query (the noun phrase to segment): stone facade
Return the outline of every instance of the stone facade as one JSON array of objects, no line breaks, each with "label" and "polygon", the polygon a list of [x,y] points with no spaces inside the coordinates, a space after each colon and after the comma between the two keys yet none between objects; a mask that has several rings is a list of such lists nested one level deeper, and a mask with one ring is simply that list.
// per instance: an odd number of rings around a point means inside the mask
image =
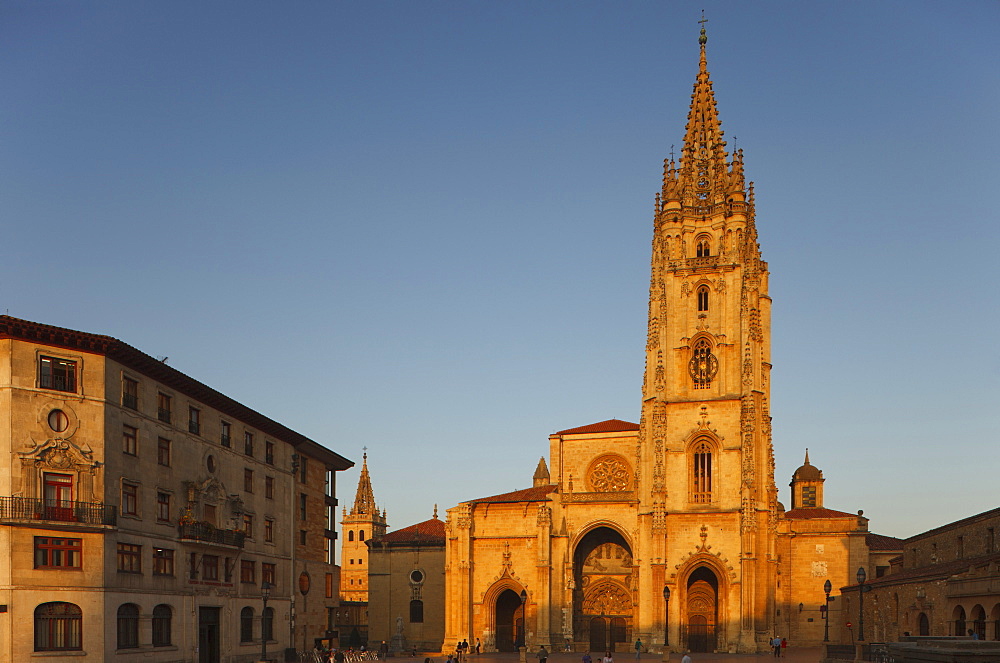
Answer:
[{"label": "stone facade", "polygon": [[[0,618],[0,659],[18,661],[63,650],[79,661],[223,661],[234,663],[260,659],[262,629],[270,627],[268,647],[272,653],[325,634],[326,618],[305,608],[300,575],[307,570],[320,578],[337,570],[324,555],[324,510],[333,502],[334,472],[350,468],[352,462],[116,339],[0,316],[0,411],[6,424],[0,431],[0,548],[10,551],[10,563],[0,567],[0,603],[9,609]],[[301,545],[299,497],[306,492],[307,539]],[[269,622],[263,621],[263,582],[269,582]]]},{"label": "stone facade", "polygon": [[[371,648],[377,648],[383,640],[392,646],[394,651],[408,651],[429,652],[442,651],[441,646],[444,636],[444,613],[445,597],[444,584],[445,530],[444,523],[438,519],[436,512],[432,519],[369,540],[369,638]],[[455,643],[448,643],[451,651]]]},{"label": "stone facade", "polygon": [[[902,540],[900,555],[895,556],[887,573],[873,579],[869,575],[867,582],[871,589],[864,596],[865,641],[899,641],[907,633],[915,637],[967,636],[970,629],[981,640],[1000,641],[1000,555],[996,535],[1000,530],[1000,507],[948,524]],[[839,636],[845,641],[858,634],[860,610],[858,584],[843,588],[846,616],[853,624],[853,633],[845,628]]]},{"label": "stone facade", "polygon": [[742,151],[727,153],[708,70],[703,30],[699,65],[680,160],[666,159],[654,215],[645,371],[639,424],[612,420],[562,431],[549,437],[548,463],[539,463],[528,489],[466,502],[448,510],[446,566],[446,643],[480,636],[487,649],[511,650],[518,646],[629,651],[636,638],[654,650],[764,651],[770,638],[795,632],[799,644],[819,643],[823,634],[817,619],[827,578],[837,588],[849,581],[856,564],[869,564],[868,521],[863,516],[823,508],[821,473],[811,472],[808,461],[793,479],[793,509],[786,514],[775,485],[770,412],[770,277],[757,240],[753,186],[744,180]]}]

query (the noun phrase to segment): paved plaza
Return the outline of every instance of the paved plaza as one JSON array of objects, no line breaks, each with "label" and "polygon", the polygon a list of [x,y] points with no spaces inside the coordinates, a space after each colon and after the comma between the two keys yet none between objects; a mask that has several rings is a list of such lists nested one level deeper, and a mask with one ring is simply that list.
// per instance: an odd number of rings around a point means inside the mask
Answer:
[{"label": "paved plaza", "polygon": [[[820,663],[824,650],[820,647],[797,648],[789,646],[780,659],[775,659],[772,654],[711,654],[703,653],[691,654],[692,663],[764,663],[777,660],[793,663]],[[518,663],[519,659],[517,653],[485,653],[477,656],[473,654],[467,658],[466,663]],[[583,654],[557,652],[549,655],[547,663],[580,663]],[[621,652],[614,655],[615,663],[635,663],[636,659],[634,653]],[[640,661],[646,663],[661,663],[662,659],[659,654],[643,654]],[[430,655],[432,663],[445,663],[447,655]],[[668,663],[681,663],[682,654],[672,652]],[[423,654],[414,659],[398,657],[397,661],[406,660],[422,661],[428,654]],[[532,652],[527,658],[527,663],[538,663]],[[599,659],[595,656],[596,663]]]}]

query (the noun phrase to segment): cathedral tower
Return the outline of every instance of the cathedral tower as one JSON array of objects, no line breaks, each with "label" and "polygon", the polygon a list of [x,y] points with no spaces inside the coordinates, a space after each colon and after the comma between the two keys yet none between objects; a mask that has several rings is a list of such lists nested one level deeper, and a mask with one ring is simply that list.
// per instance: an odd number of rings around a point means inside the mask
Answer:
[{"label": "cathedral tower", "polygon": [[340,591],[342,600],[366,602],[368,598],[368,581],[369,551],[367,545],[368,540],[385,534],[387,529],[385,509],[380,512],[375,503],[367,462],[367,455],[365,452],[354,503],[349,513],[345,507],[342,523],[342,545]]},{"label": "cathedral tower", "polygon": [[656,196],[643,399],[638,448],[641,511],[650,521],[653,564],[643,573],[653,587],[670,589],[669,616],[692,632],[705,631],[709,646],[726,642],[744,651],[754,651],[759,634],[770,629],[773,595],[773,535],[777,513],[769,407],[770,338],[770,305],[767,264],[762,260],[755,229],[753,184],[745,184],[742,151],[727,152],[706,59],[706,32],[701,29],[700,58],[679,162],[672,156],[665,160],[661,193]]}]

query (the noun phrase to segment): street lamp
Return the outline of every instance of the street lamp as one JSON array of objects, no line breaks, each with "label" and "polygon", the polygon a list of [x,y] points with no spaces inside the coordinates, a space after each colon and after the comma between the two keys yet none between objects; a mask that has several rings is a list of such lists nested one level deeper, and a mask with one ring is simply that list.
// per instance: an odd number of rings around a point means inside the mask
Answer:
[{"label": "street lamp", "polygon": [[262,581],[261,588],[261,597],[263,602],[263,606],[261,624],[261,661],[267,661],[266,654],[266,645],[267,639],[270,635],[269,631],[271,626],[268,621],[267,614],[267,604],[269,599],[271,584],[267,581]]},{"label": "street lamp", "polygon": [[663,591],[663,596],[665,604],[665,610],[664,617],[665,615],[664,628],[664,647],[666,648],[669,644],[669,606],[670,590],[668,586],[664,586]]},{"label": "street lamp", "polygon": [[523,588],[520,595],[522,610],[522,625],[520,635],[520,643],[517,647],[524,647],[526,643],[525,635],[526,631],[526,607],[527,593]]},{"label": "street lamp", "polygon": [[832,583],[828,578],[824,584],[824,590],[826,597],[825,599],[824,612],[825,627],[824,632],[824,642],[829,642],[829,609],[830,595],[832,588]]},{"label": "street lamp", "polygon": [[863,601],[866,590],[865,582],[866,578],[866,573],[864,567],[859,567],[856,577],[859,587],[859,632],[858,641],[864,641]]}]

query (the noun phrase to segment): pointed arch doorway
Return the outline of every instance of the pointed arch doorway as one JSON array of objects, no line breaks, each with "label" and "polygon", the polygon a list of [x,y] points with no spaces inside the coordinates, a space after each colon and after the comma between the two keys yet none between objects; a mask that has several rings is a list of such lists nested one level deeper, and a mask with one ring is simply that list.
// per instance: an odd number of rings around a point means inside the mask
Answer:
[{"label": "pointed arch doorway", "polygon": [[630,545],[619,532],[604,525],[591,530],[579,541],[574,552],[574,625],[575,641],[589,642],[590,652],[627,651],[631,648],[630,640],[635,610],[634,592],[636,570],[633,563]]},{"label": "pointed arch doorway", "polygon": [[505,589],[497,598],[495,604],[495,619],[496,631],[495,642],[497,651],[510,652],[517,651],[519,647],[524,646],[524,606],[519,594],[510,589]]},{"label": "pointed arch doorway", "polygon": [[687,584],[686,617],[687,647],[693,652],[708,653],[717,650],[718,596],[719,582],[714,572],[707,567],[702,566],[695,569],[688,578]]}]

